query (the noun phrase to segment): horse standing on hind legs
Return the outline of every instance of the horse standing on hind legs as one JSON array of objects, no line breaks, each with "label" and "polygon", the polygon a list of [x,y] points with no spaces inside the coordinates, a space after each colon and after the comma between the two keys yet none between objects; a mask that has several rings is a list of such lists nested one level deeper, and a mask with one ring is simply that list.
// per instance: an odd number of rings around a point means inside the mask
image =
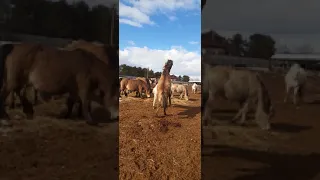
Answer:
[{"label": "horse standing on hind legs", "polygon": [[169,101],[169,106],[171,106],[171,82],[170,71],[173,65],[173,61],[169,59],[165,64],[163,68],[163,71],[157,85],[155,86],[156,90],[153,92],[157,92],[154,95],[153,106],[154,110],[156,108],[155,105],[157,101],[158,103],[158,108],[156,112],[157,113],[160,107],[162,102],[162,106],[164,109],[164,115],[166,115],[166,109]]},{"label": "horse standing on hind legs", "polygon": [[23,111],[27,116],[27,118],[33,118],[33,109],[32,105],[25,96],[21,95],[21,89],[29,82],[41,94],[59,95],[68,93],[70,99],[74,102],[81,100],[83,114],[89,125],[96,125],[97,123],[92,118],[88,107],[90,102],[90,98],[95,90],[99,90],[104,93],[101,102],[110,113],[111,119],[118,119],[118,88],[118,71],[114,66],[118,66],[118,62],[107,64],[103,62],[91,53],[81,50],[72,50],[68,51],[46,46],[36,44],[22,43],[24,44],[14,45],[11,44],[1,47],[6,53],[2,56],[0,70],[0,79],[1,83],[0,104],[0,113],[1,122],[5,125],[9,125],[9,118],[4,107],[4,102],[10,92],[15,92],[20,99],[23,107]]}]

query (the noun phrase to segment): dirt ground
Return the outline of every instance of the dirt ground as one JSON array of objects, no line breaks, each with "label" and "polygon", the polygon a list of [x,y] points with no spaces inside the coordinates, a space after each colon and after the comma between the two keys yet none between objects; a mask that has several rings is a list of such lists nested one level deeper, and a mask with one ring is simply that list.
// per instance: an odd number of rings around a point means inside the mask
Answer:
[{"label": "dirt ground", "polygon": [[158,117],[152,107],[153,98],[146,98],[144,99],[133,97],[135,95],[129,95],[129,97],[123,97],[120,103],[120,122],[119,126],[120,130],[119,160],[120,176],[120,180],[126,180],[133,179],[138,180],[142,179],[163,180],[177,180],[181,179],[190,180],[199,180],[201,176],[200,159],[201,159],[200,150],[200,124],[201,112],[200,104],[201,94],[192,94],[189,86],[189,101],[181,100],[176,95],[172,102],[172,106],[168,108],[167,112],[168,116],[163,117],[163,111],[159,110]]},{"label": "dirt ground", "polygon": [[[285,180],[320,180],[320,144],[317,139],[320,137],[320,100],[320,78],[308,80],[305,102],[300,109],[296,109],[292,104],[283,104],[284,92],[284,79],[282,75],[277,75],[263,74],[263,79],[270,93],[271,98],[276,110],[276,114],[272,121],[272,130],[269,132],[262,131],[256,126],[254,122],[249,122],[246,127],[240,127],[236,125],[230,125],[226,120],[231,119],[235,112],[237,106],[228,102],[222,101],[217,102],[217,107],[212,115],[217,119],[217,125],[212,128],[205,128],[204,133],[204,146],[202,150],[202,179],[207,180],[274,180],[278,179]],[[211,136],[214,131],[216,136]]]},{"label": "dirt ground", "polygon": [[[82,120],[76,120],[77,116],[75,111],[73,119],[58,119],[60,112],[65,109],[64,100],[55,100],[48,103],[35,106],[35,117],[32,121],[24,119],[21,109],[13,110],[9,112],[14,124],[13,128],[0,128],[0,180],[7,180],[75,180],[86,179],[95,180],[118,179],[118,122],[103,123],[98,127],[89,126]],[[100,107],[93,108],[93,118],[100,120],[105,118],[105,111]]]}]

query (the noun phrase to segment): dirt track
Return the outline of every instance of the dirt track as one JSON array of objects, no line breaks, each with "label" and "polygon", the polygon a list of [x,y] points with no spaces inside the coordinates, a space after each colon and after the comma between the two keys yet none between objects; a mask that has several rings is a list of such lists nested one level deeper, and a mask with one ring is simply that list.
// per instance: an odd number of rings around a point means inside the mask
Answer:
[{"label": "dirt track", "polygon": [[[249,123],[247,127],[234,126],[223,120],[231,119],[235,112],[236,106],[224,101],[217,102],[220,107],[215,108],[214,117],[219,120],[218,125],[213,128],[204,130],[205,140],[205,145],[202,151],[202,179],[209,180],[272,180],[278,179],[285,180],[303,180],[312,179],[316,180],[320,179],[320,144],[317,139],[320,135],[320,106],[319,104],[320,96],[315,94],[320,93],[320,79],[314,80],[310,80],[307,85],[307,90],[305,99],[307,104],[303,105],[300,109],[296,110],[292,104],[283,104],[284,92],[284,83],[283,76],[279,75],[273,75],[271,76],[264,74],[263,79],[270,93],[276,111],[276,115],[272,120],[272,129],[269,133],[259,130],[256,126],[254,122]],[[216,138],[212,139],[211,133],[213,130],[217,133]]]},{"label": "dirt track", "polygon": [[[11,128],[1,129],[0,136],[0,179],[7,180],[47,180],[68,179],[72,180],[89,179],[102,180],[118,178],[118,122],[100,124],[102,127],[91,127],[81,120],[59,119],[56,118],[63,109],[64,104],[62,100],[57,100],[49,103],[36,106],[35,110],[36,116],[34,120],[28,120],[24,119],[18,120],[13,120],[14,126]],[[93,108],[93,118],[103,118],[105,114],[102,108]],[[20,110],[14,110],[9,113],[12,118],[17,115],[23,115]]]},{"label": "dirt track", "polygon": [[188,103],[183,100],[173,99],[173,106],[168,108],[168,116],[163,117],[163,111],[159,110],[159,117],[156,116],[155,112],[152,108],[152,102],[153,98],[144,99],[132,97],[124,98],[120,104],[120,150],[119,164],[120,172],[120,179],[123,180],[136,179],[134,180],[147,179],[159,180],[166,179],[185,179],[196,180],[200,179],[200,120],[201,116],[200,101],[201,94],[192,94],[190,88],[190,97]]}]

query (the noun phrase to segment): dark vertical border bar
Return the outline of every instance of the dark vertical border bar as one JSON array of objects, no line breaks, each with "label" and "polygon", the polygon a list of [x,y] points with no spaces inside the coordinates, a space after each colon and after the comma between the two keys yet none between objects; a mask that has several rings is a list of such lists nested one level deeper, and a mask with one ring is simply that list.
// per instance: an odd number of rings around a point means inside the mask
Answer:
[{"label": "dark vertical border bar", "polygon": [[[93,119],[99,122],[98,126],[91,126],[86,123],[83,117],[77,117],[81,111],[81,103],[76,103],[78,112],[74,112],[67,119],[64,113],[67,98],[64,94],[48,98],[48,102],[38,101],[36,97],[43,100],[45,96],[52,95],[45,92],[37,93],[31,83],[30,90],[28,84],[19,84],[19,86],[26,86],[27,98],[33,101],[35,114],[32,120],[27,120],[21,107],[23,103],[16,97],[12,95],[13,103],[9,102],[0,103],[1,112],[0,117],[0,179],[32,179],[36,180],[55,179],[63,179],[78,180],[82,179],[101,180],[117,180],[119,176],[119,132],[118,119],[110,120],[110,112],[104,106],[111,102],[113,97],[116,110],[119,106],[118,97],[119,83],[118,79],[119,73],[119,0],[93,1],[89,0],[77,1],[63,0],[59,1],[53,0],[34,0],[30,1],[20,0],[0,0],[0,82],[2,87],[3,77],[7,76],[6,65],[8,56],[19,53],[13,49],[20,45],[31,44],[39,48],[36,53],[48,48],[58,49],[65,48],[78,40],[88,42],[93,49],[80,47],[71,48],[67,50],[81,52],[83,56],[79,57],[79,64],[73,59],[73,67],[70,62],[54,74],[49,66],[60,68],[54,62],[41,72],[41,76],[58,76],[65,71],[74,72],[78,65],[86,62],[85,70],[90,71],[89,76],[94,80],[99,79],[97,91],[93,92],[96,101],[91,103],[91,114]],[[2,109],[6,109],[10,117],[11,126],[4,126]],[[103,101],[103,97],[107,93],[99,93],[98,88],[113,95],[110,99]],[[27,52],[19,61],[24,62],[33,58]],[[113,85],[103,89],[101,84],[109,83]],[[90,87],[95,88],[96,82],[91,82]],[[70,79],[71,84],[78,83]],[[5,101],[0,94],[1,102]],[[91,64],[100,64],[101,66],[95,66]],[[107,81],[101,82],[104,77]],[[69,62],[72,58],[64,60]],[[73,75],[71,79],[77,79]],[[113,74],[107,71],[112,70]],[[102,73],[93,75],[96,72]],[[45,64],[47,59],[43,59]],[[103,71],[101,67],[106,67]],[[107,78],[106,73],[110,73]],[[62,93],[65,88],[61,88]]]}]

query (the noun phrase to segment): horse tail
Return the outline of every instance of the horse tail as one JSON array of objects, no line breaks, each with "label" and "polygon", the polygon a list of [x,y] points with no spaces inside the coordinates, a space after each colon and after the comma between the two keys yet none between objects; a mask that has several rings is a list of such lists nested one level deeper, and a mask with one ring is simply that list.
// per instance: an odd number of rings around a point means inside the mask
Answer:
[{"label": "horse tail", "polygon": [[167,96],[165,92],[162,92],[162,105],[164,109],[164,112],[166,112],[167,104],[167,99],[168,101]]}]

